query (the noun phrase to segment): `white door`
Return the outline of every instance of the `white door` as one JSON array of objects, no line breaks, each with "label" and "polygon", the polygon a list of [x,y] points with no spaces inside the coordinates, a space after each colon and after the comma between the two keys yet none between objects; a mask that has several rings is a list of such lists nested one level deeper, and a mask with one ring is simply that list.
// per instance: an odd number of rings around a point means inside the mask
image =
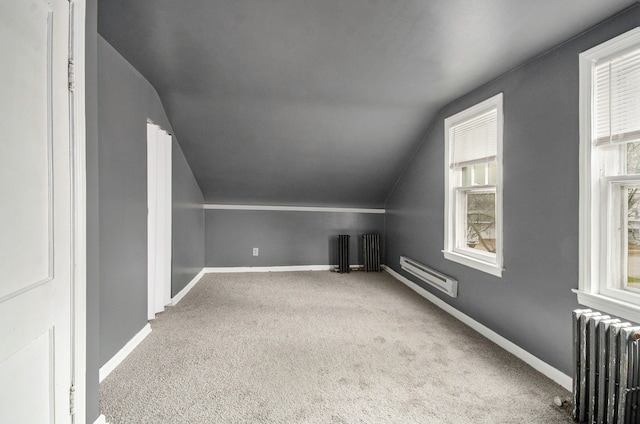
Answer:
[{"label": "white door", "polygon": [[72,232],[71,197],[69,98],[67,83],[67,64],[69,40],[69,3],[65,0],[2,0],[0,7],[0,423],[70,423],[69,394],[71,383],[71,236]]},{"label": "white door", "polygon": [[172,220],[172,157],[171,153],[172,143],[172,136],[155,124],[148,122],[147,127],[148,212],[148,319],[154,319],[156,313],[164,311],[164,307],[171,302],[171,242]]}]

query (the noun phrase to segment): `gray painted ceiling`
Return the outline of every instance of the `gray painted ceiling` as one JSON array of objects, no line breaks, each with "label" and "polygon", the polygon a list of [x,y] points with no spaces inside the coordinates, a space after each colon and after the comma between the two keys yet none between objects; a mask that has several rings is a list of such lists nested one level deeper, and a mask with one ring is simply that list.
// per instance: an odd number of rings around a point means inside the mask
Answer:
[{"label": "gray painted ceiling", "polygon": [[99,0],[99,33],[151,82],[158,91],[180,144],[208,203],[381,207],[440,107],[636,2],[626,0],[187,0]]}]

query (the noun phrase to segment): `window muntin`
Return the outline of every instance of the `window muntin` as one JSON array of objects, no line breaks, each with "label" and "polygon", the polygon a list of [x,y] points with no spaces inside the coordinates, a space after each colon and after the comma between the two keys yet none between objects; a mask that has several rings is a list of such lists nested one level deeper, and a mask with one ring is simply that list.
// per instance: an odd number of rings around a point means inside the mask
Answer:
[{"label": "window muntin", "polygon": [[447,258],[501,277],[502,266],[501,235],[501,167],[502,134],[502,93],[445,120],[445,154],[447,171],[445,177],[445,244],[444,253]]},{"label": "window muntin", "polygon": [[578,294],[579,302],[634,321],[640,321],[640,27],[580,54],[581,114],[581,141],[580,286]]}]

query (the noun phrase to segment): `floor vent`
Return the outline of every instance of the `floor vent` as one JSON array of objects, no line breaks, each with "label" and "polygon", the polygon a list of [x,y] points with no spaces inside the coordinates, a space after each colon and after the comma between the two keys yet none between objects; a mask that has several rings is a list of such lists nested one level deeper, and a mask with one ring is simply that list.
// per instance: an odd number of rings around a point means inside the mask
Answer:
[{"label": "floor vent", "polygon": [[338,273],[350,273],[350,259],[349,255],[350,239],[350,235],[338,235]]},{"label": "floor vent", "polygon": [[363,252],[364,272],[380,272],[380,239],[378,234],[367,234],[362,236],[363,238]]},{"label": "floor vent", "polygon": [[426,282],[432,286],[454,298],[457,297],[457,292],[458,282],[454,279],[404,256],[400,256],[400,265],[402,269]]},{"label": "floor vent", "polygon": [[574,364],[573,395],[573,419],[579,422],[610,424],[617,423],[640,423],[640,370],[639,349],[640,327],[633,327],[630,323],[588,310],[575,310],[572,315]]}]

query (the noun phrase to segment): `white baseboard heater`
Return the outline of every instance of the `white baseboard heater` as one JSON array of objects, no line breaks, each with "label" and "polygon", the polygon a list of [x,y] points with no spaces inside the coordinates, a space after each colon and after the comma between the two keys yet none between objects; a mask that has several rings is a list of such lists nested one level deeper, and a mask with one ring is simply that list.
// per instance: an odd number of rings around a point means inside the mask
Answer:
[{"label": "white baseboard heater", "polygon": [[457,293],[458,281],[450,277],[436,271],[422,264],[404,256],[400,256],[400,265],[402,269],[452,297],[457,297]]}]

